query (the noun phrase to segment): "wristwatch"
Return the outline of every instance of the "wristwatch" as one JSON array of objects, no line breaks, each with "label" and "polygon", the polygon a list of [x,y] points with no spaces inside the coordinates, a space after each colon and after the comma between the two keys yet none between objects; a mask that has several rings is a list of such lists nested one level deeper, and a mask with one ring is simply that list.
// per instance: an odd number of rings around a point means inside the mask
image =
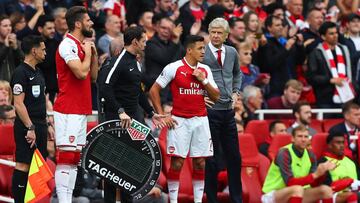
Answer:
[{"label": "wristwatch", "polygon": [[118,114],[121,114],[125,112],[124,108],[119,108],[118,110]]},{"label": "wristwatch", "polygon": [[28,127],[26,127],[28,131],[34,131],[35,130],[35,126],[36,125],[32,124]]}]

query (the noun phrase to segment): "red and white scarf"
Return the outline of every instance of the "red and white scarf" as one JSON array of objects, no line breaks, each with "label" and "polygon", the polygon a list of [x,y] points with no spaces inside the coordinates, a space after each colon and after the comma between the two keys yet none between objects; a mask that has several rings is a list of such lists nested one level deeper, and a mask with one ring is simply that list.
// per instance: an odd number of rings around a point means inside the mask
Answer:
[{"label": "red and white scarf", "polygon": [[[346,74],[346,69],[345,60],[343,56],[342,52],[339,46],[337,44],[335,48],[335,49],[337,60],[337,65],[335,62],[332,52],[327,43],[323,42],[325,43],[322,43],[323,49],[325,50],[326,56],[328,60],[328,64],[330,65],[330,70],[333,78],[344,78],[349,84],[353,91],[353,88],[351,83]],[[337,90],[335,88],[335,91],[333,97],[333,102],[336,103],[342,103]]]}]

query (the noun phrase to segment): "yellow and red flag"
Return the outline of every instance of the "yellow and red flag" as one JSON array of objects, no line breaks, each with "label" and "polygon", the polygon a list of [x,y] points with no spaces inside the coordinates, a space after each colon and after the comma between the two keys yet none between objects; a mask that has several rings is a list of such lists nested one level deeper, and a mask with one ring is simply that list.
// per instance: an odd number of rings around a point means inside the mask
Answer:
[{"label": "yellow and red flag", "polygon": [[52,173],[38,149],[35,149],[32,159],[29,171],[24,202],[27,203],[33,203],[43,198],[48,195],[51,191],[48,186],[47,183],[49,181],[54,177]]}]

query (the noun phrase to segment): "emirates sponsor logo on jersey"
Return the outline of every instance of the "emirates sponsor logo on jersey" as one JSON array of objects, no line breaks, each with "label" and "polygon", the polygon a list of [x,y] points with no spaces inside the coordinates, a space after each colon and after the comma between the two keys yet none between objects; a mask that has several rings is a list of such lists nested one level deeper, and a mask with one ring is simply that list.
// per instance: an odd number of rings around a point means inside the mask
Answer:
[{"label": "emirates sponsor logo on jersey", "polygon": [[152,130],[146,126],[142,124],[134,119],[133,119],[131,123],[131,125],[127,130],[132,140],[145,140],[147,136],[150,132]]},{"label": "emirates sponsor logo on jersey", "polygon": [[200,89],[200,84],[191,82],[190,84],[190,88],[179,88],[179,94],[182,95],[204,95],[204,92],[206,92],[202,89]]}]

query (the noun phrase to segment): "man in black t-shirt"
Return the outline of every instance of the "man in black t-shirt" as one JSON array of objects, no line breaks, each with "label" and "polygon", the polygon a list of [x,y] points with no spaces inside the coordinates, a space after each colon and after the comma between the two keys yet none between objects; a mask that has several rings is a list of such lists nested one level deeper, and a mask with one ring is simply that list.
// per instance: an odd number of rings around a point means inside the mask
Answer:
[{"label": "man in black t-shirt", "polygon": [[44,158],[47,158],[47,133],[53,137],[54,131],[51,126],[48,126],[46,120],[45,81],[40,69],[35,66],[44,60],[46,54],[44,40],[39,36],[29,36],[24,38],[21,47],[25,55],[25,60],[15,70],[12,76],[11,85],[14,97],[14,104],[17,116],[14,125],[14,132],[16,147],[16,152],[15,156],[16,164],[12,179],[12,192],[16,203],[20,202],[20,203],[24,202],[24,198],[28,176],[29,167],[35,147],[38,148]]}]

